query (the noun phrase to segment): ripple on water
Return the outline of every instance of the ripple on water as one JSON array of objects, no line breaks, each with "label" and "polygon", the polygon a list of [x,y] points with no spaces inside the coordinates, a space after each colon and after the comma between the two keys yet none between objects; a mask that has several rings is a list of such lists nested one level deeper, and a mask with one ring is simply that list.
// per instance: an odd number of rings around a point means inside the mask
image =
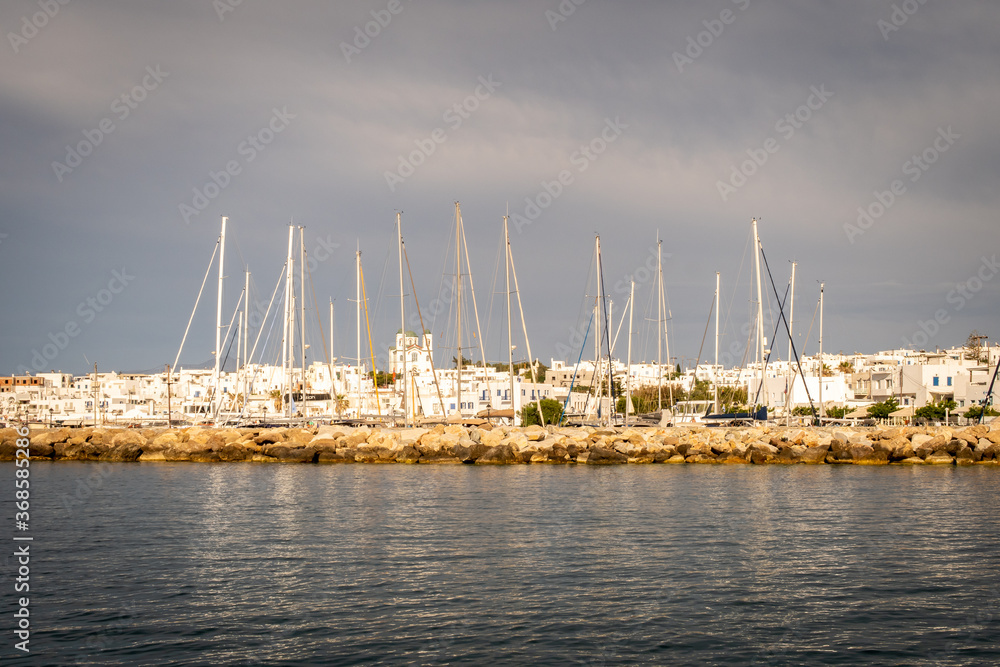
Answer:
[{"label": "ripple on water", "polygon": [[1000,531],[995,520],[1000,498],[995,471],[972,468],[735,467],[703,466],[588,467],[584,466],[287,466],[113,465],[87,498],[67,504],[81,478],[94,470],[85,463],[32,465],[33,510],[32,609],[34,657],[55,664],[481,664],[998,664]]}]

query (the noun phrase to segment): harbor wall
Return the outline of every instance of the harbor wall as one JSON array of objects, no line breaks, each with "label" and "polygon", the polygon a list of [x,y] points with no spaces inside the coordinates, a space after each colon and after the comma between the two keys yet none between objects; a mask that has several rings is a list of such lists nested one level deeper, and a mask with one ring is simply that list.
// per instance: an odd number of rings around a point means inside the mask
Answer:
[{"label": "harbor wall", "polygon": [[[1000,465],[1000,420],[989,424],[966,427],[839,428],[758,426],[737,428],[663,427],[636,428],[463,426],[457,424],[415,428],[325,426],[309,428],[191,428],[166,429],[89,428],[44,429],[30,432],[30,460],[245,462],[465,464],[670,464],[693,463],[717,464]],[[17,450],[18,430],[0,428],[0,460],[14,460]]]}]

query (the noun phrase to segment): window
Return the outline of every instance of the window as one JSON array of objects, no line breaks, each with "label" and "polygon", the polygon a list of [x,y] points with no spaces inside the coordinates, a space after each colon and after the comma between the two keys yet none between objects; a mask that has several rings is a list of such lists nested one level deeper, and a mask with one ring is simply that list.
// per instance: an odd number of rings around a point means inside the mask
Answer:
[{"label": "window", "polygon": [[411,355],[411,360],[412,362],[416,362],[417,360],[418,354],[415,352],[414,351]]},{"label": "window", "polygon": [[947,386],[952,386],[953,382],[953,380],[952,376],[948,376],[947,379]]},{"label": "window", "polygon": [[932,385],[936,387],[937,386],[939,386],[939,378],[938,376],[934,376],[933,378]]}]

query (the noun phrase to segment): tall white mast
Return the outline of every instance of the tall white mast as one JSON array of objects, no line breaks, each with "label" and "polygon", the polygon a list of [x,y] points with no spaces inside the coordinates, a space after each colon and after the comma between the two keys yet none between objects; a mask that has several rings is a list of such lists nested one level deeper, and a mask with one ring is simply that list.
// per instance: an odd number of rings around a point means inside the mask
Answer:
[{"label": "tall white mast", "polygon": [[663,292],[662,283],[661,241],[659,239],[657,230],[657,308],[658,312],[656,329],[657,343],[657,365],[658,377],[657,388],[658,392],[657,397],[657,410],[662,414],[662,338],[660,334],[660,326],[663,320],[663,305],[662,296]]},{"label": "tall white mast", "polygon": [[625,427],[628,425],[628,419],[631,407],[631,361],[633,316],[634,306],[634,291],[635,283],[633,279],[631,282],[629,302],[629,331],[627,345],[626,385],[626,400],[624,420]]},{"label": "tall white mast", "polygon": [[284,379],[283,383],[284,387],[283,395],[287,402],[290,402],[291,385],[289,375],[290,326],[292,299],[292,292],[293,260],[292,254],[294,237],[294,228],[290,223],[289,227],[288,246],[286,264],[285,287],[285,300],[283,330],[282,357],[282,364]]},{"label": "tall white mast", "polygon": [[757,299],[757,351],[758,361],[760,365],[760,390],[763,395],[763,403],[766,408],[768,403],[766,386],[764,387],[765,378],[764,365],[765,356],[764,351],[763,305],[762,300],[762,294],[760,264],[760,256],[761,250],[756,218],[752,220],[755,254],[756,285]]},{"label": "tall white mast", "polygon": [[788,346],[789,384],[787,392],[785,409],[786,415],[786,426],[790,424],[790,420],[791,406],[793,394],[795,375],[792,364],[794,355],[793,344],[794,303],[795,289],[795,275],[797,263],[793,261],[792,265],[790,283],[790,308],[788,322],[789,345]]},{"label": "tall white mast", "polygon": [[[249,289],[250,273],[248,265],[245,272],[245,308],[246,316],[244,319],[244,344],[243,367],[243,407],[248,405],[247,383],[248,381],[248,371],[249,355],[248,351],[249,341],[249,324],[250,314]],[[243,412],[241,407],[241,417]]]},{"label": "tall white mast", "polygon": [[336,400],[337,388],[334,382],[333,367],[333,296],[330,299],[330,353],[329,351],[330,359],[330,398]]},{"label": "tall white mast", "polygon": [[399,277],[400,297],[401,339],[399,352],[402,358],[402,406],[404,426],[409,426],[409,418],[407,402],[407,382],[406,337],[406,329],[404,303],[403,262],[403,244],[401,232],[401,212],[397,212],[398,253],[399,257]]},{"label": "tall white mast", "polygon": [[[505,281],[508,353],[509,387],[512,412],[514,410],[515,384],[514,380],[512,330],[510,295],[510,271],[511,255],[508,228],[508,216],[503,216],[504,241],[506,250],[505,253]],[[517,420],[517,415],[515,411],[511,423],[515,424]]]},{"label": "tall white mast", "polygon": [[716,279],[715,302],[715,337],[713,375],[714,397],[714,411],[719,414],[720,409],[718,397],[718,379],[717,375],[718,371],[719,355],[719,340],[720,298],[720,272],[716,272]]},{"label": "tall white mast", "polygon": [[300,336],[300,358],[301,362],[300,367],[301,386],[300,399],[301,408],[304,418],[306,415],[306,401],[305,396],[306,374],[305,353],[306,355],[305,332],[305,297],[306,293],[304,284],[305,274],[305,265],[304,226],[299,226],[300,258],[300,290],[299,294],[300,306],[300,316],[299,320]]},{"label": "tall white mast", "polygon": [[820,423],[822,426],[822,421],[825,415],[823,400],[823,309],[824,283],[820,282],[820,313],[819,336],[818,344],[819,352],[819,392],[820,414]]},{"label": "tall white mast", "polygon": [[596,345],[594,375],[592,382],[596,380],[597,386],[597,410],[599,415],[601,408],[601,401],[603,390],[603,382],[600,378],[603,371],[603,362],[601,345],[602,341],[602,284],[600,278],[600,242],[599,235],[595,236],[595,252],[596,264],[595,269],[598,276],[598,288],[596,318],[597,332],[595,339]]},{"label": "tall white mast", "polygon": [[[220,258],[218,278],[217,308],[214,371],[213,375],[214,381],[215,403],[221,404],[220,370],[221,352],[222,315],[223,293],[224,261],[226,227],[228,218],[223,215],[221,224],[220,247]],[[217,416],[219,410],[213,410]],[[216,426],[219,423],[216,417]]]},{"label": "tall white mast", "polygon": [[361,415],[362,402],[361,383],[362,385],[361,356],[361,252],[359,246],[356,252],[356,315],[357,327],[356,331],[357,355],[356,360],[357,404],[357,418]]},{"label": "tall white mast", "polygon": [[457,200],[455,203],[456,211],[456,300],[457,338],[457,361],[456,388],[457,406],[459,417],[462,415],[461,410],[462,403],[461,396],[462,354],[461,325],[461,296],[462,292],[461,279],[461,222],[460,205]]}]

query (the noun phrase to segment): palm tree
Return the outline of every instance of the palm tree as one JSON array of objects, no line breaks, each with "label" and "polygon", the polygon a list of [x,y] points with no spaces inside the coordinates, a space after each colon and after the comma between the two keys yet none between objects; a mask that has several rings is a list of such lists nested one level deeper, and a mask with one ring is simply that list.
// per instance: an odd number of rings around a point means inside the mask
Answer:
[{"label": "palm tree", "polygon": [[349,402],[347,398],[344,394],[337,394],[334,398],[334,408],[337,415],[339,418],[342,414],[349,406]]},{"label": "palm tree", "polygon": [[278,389],[274,389],[269,392],[269,396],[273,401],[274,408],[277,413],[281,413],[283,406],[283,398],[282,391]]},{"label": "palm tree", "polygon": [[842,374],[846,374],[852,372],[854,366],[849,362],[845,360],[839,364],[838,369]]}]

